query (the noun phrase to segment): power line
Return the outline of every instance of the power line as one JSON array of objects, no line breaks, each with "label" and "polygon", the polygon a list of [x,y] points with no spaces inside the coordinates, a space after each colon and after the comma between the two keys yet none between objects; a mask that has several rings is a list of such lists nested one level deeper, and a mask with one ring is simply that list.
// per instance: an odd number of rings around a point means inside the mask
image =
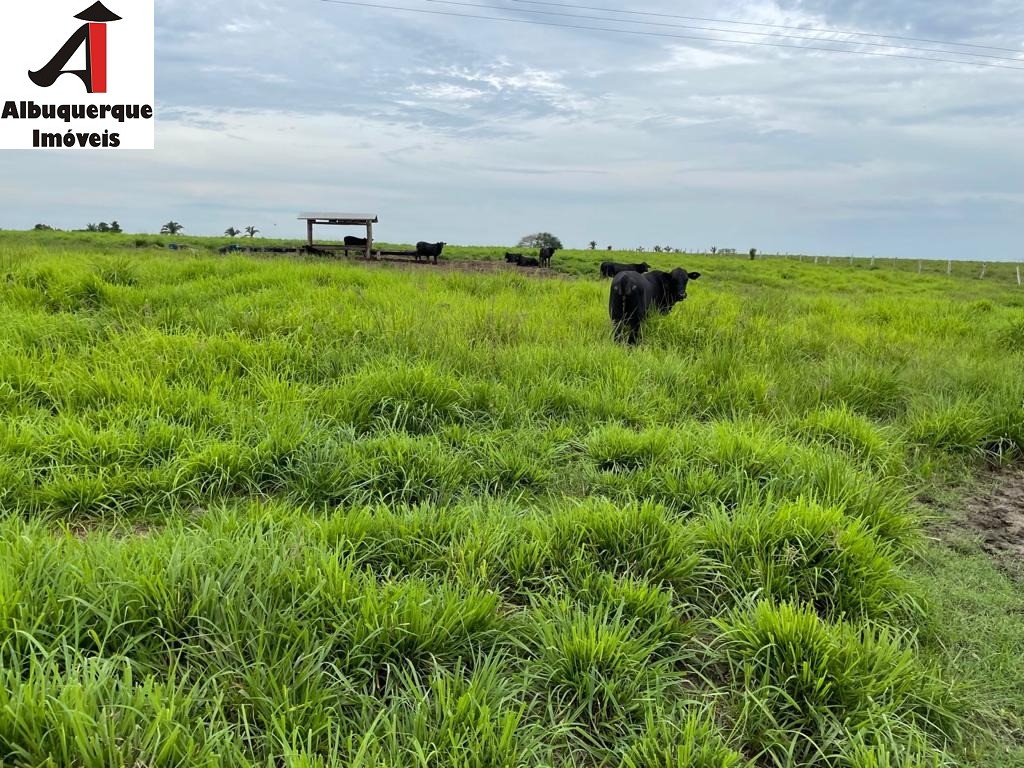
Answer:
[{"label": "power line", "polygon": [[962,51],[953,51],[885,43],[849,40],[835,40],[814,36],[795,35],[777,32],[760,32],[741,30],[734,30],[711,27],[648,21],[611,18],[613,17],[573,14],[554,11],[532,10],[518,10],[505,6],[467,2],[461,2],[457,0],[425,0],[437,4],[496,10],[513,11],[525,13],[618,23],[624,23],[667,28],[685,29],[710,32],[740,34],[765,37],[835,43],[883,48],[895,48],[914,51],[974,57],[986,59],[1015,62],[1024,65],[1024,59],[997,55]]},{"label": "power line", "polygon": [[510,0],[517,3],[539,5],[624,14],[730,24],[823,33],[831,33],[872,37],[897,40],[967,47],[1016,53],[1024,52],[1019,49],[932,39],[890,35],[877,33],[843,30],[825,29],[747,21],[742,21],[718,18],[698,17],[673,14],[615,9],[611,8],[551,2],[539,0]]},{"label": "power line", "polygon": [[[350,6],[440,16],[487,20],[528,25],[605,32],[638,36],[691,40],[716,43],[779,48],[913,60],[979,67],[1018,70],[1024,71],[1024,66],[1019,67],[996,63],[959,60],[875,51],[864,51],[816,46],[800,45],[762,41],[748,41],[640,30],[619,29],[586,25],[575,25],[529,19],[502,17],[403,7],[379,3],[361,2],[357,0],[321,0],[321,2]],[[952,55],[959,55],[953,52],[948,52]]]}]

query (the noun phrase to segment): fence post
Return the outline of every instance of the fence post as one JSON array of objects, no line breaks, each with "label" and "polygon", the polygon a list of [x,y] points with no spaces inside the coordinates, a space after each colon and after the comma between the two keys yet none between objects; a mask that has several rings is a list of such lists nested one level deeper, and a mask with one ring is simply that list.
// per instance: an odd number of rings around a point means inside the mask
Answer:
[{"label": "fence post", "polygon": [[918,262],[918,274],[921,274],[922,272],[922,262],[920,259]]},{"label": "fence post", "polygon": [[981,271],[980,278],[978,279],[984,279],[986,272],[987,267],[987,263],[983,263]]},{"label": "fence post", "polygon": [[1021,286],[1022,282],[1021,277],[1021,270],[1019,264],[1016,268],[1016,274],[1017,282],[1018,286]]},{"label": "fence post", "polygon": [[827,265],[830,265],[831,263],[831,256],[828,256],[826,261]]},{"label": "fence post", "polygon": [[819,258],[816,254],[814,258],[814,263],[817,264],[818,264],[818,258]]},{"label": "fence post", "polygon": [[946,271],[947,276],[951,275],[951,269],[952,261],[948,259],[947,264],[947,273]]},{"label": "fence post", "polygon": [[875,256],[873,255],[872,254],[870,262],[870,266],[873,268],[875,265]]}]

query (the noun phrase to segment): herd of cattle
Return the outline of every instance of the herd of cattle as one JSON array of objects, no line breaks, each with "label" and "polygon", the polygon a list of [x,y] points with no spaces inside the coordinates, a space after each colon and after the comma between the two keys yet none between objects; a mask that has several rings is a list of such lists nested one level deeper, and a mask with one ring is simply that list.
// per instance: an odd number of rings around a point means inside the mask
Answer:
[{"label": "herd of cattle", "polygon": [[549,267],[552,257],[557,249],[550,247],[540,247],[537,257],[527,257],[520,253],[505,252],[505,257],[506,263],[515,264],[522,267]]},{"label": "herd of cattle", "polygon": [[[686,299],[689,281],[699,279],[700,273],[677,268],[669,272],[651,269],[648,263],[624,263],[605,261],[600,264],[600,275],[612,279],[609,301],[609,312],[616,340],[634,344],[638,343],[642,321],[653,312],[668,314],[676,304]],[[536,257],[510,252],[505,253],[505,262],[522,267],[549,267],[556,248],[541,247]],[[432,259],[435,265],[446,243],[442,242],[432,243],[418,241],[414,253],[416,261]],[[345,246],[366,246],[367,239],[348,236],[344,238]]]}]

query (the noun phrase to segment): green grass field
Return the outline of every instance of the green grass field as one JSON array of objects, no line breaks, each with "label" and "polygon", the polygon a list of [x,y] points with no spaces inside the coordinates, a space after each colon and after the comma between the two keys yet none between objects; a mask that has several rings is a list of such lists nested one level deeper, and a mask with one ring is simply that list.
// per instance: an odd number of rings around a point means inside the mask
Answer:
[{"label": "green grass field", "polygon": [[[931,542],[918,493],[966,484],[987,466],[1009,466],[1024,459],[1024,291],[1011,281],[837,264],[643,253],[651,264],[701,271],[685,304],[647,324],[643,345],[631,350],[611,342],[606,282],[371,266],[298,257],[220,256],[209,249],[226,241],[186,239],[196,250],[169,252],[133,236],[2,233],[0,251],[0,766],[611,766],[619,768],[818,766],[869,768],[1024,765],[1024,605],[1016,585],[970,543]],[[558,253],[556,267],[590,275],[607,251]],[[504,249],[451,249],[450,257],[499,258]]]}]

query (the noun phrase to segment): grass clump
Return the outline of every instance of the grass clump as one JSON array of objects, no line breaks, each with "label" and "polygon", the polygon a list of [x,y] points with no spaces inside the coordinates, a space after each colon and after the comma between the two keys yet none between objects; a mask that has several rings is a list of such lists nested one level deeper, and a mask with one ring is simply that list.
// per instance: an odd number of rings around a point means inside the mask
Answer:
[{"label": "grass clump", "polygon": [[875,739],[880,731],[888,734],[890,750],[902,743],[928,743],[929,739],[942,746],[958,743],[964,728],[962,703],[955,691],[933,668],[919,660],[900,633],[872,625],[831,624],[821,619],[812,609],[763,601],[722,621],[724,658],[741,691],[738,717],[749,747],[777,764],[837,764],[837,753],[859,738]]}]

